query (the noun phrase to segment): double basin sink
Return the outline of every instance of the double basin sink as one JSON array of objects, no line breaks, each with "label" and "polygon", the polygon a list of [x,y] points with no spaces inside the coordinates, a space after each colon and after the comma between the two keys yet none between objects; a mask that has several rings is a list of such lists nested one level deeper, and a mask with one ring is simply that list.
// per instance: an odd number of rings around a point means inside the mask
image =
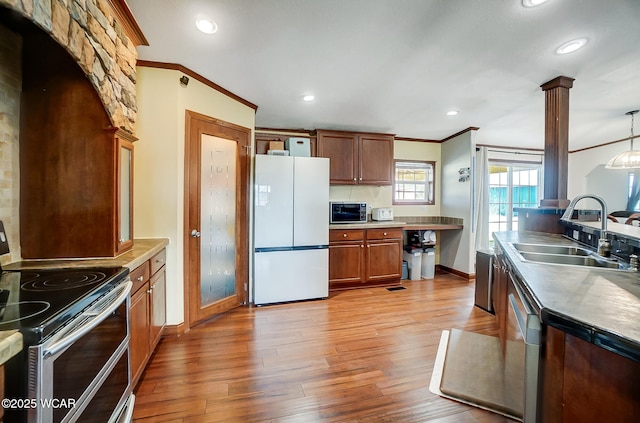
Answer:
[{"label": "double basin sink", "polygon": [[550,264],[594,267],[607,269],[620,270],[631,270],[629,265],[614,258],[607,258],[599,256],[596,252],[580,247],[565,245],[530,244],[526,243],[512,243],[512,245],[522,258],[527,261]]}]

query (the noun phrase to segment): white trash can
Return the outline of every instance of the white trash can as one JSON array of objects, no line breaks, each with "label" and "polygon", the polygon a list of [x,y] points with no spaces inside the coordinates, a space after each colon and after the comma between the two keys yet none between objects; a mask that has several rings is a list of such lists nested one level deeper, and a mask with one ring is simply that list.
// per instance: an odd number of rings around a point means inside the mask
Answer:
[{"label": "white trash can", "polygon": [[435,275],[435,249],[431,248],[426,248],[422,254],[421,261],[421,277],[424,279],[433,279]]},{"label": "white trash can", "polygon": [[410,280],[420,280],[421,276],[421,265],[422,249],[412,249],[410,252],[406,251],[403,252],[403,260],[407,261],[409,270]]}]

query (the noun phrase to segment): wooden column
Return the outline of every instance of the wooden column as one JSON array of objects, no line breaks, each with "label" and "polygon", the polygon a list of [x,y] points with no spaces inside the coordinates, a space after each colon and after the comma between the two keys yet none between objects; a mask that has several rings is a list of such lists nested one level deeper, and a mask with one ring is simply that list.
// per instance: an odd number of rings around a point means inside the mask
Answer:
[{"label": "wooden column", "polygon": [[568,139],[569,117],[569,89],[572,88],[574,79],[562,75],[540,86],[545,93],[545,144],[544,167],[544,197],[541,201],[540,206],[547,207],[566,208],[569,203],[567,196],[568,174]]}]

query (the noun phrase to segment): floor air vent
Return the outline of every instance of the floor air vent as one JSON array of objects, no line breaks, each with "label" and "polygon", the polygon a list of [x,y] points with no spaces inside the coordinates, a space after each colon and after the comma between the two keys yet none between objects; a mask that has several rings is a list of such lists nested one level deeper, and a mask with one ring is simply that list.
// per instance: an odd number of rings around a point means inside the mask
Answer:
[{"label": "floor air vent", "polygon": [[385,288],[389,291],[394,291],[403,290],[407,289],[403,286],[398,286],[396,287]]}]

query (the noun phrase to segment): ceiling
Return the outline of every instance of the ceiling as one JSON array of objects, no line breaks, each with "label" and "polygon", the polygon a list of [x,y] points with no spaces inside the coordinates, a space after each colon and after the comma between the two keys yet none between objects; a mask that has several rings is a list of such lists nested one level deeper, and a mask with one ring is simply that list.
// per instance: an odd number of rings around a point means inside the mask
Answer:
[{"label": "ceiling", "polygon": [[[257,106],[256,127],[353,130],[392,133],[402,137],[440,140],[469,127],[478,127],[476,140],[479,144],[544,149],[544,119],[545,97],[540,85],[560,75],[575,78],[570,94],[569,151],[629,137],[631,121],[625,112],[640,108],[640,0],[551,0],[537,7],[527,8],[518,0],[130,0],[127,2],[150,45],[138,47],[139,59],[181,64]],[[563,56],[554,53],[563,42],[582,37],[589,39],[585,48]],[[215,20],[220,29],[213,35],[202,34],[195,28],[195,19],[201,14]],[[306,104],[301,98],[307,93],[315,94],[315,100]],[[459,110],[457,117],[444,114],[451,109]]]}]

